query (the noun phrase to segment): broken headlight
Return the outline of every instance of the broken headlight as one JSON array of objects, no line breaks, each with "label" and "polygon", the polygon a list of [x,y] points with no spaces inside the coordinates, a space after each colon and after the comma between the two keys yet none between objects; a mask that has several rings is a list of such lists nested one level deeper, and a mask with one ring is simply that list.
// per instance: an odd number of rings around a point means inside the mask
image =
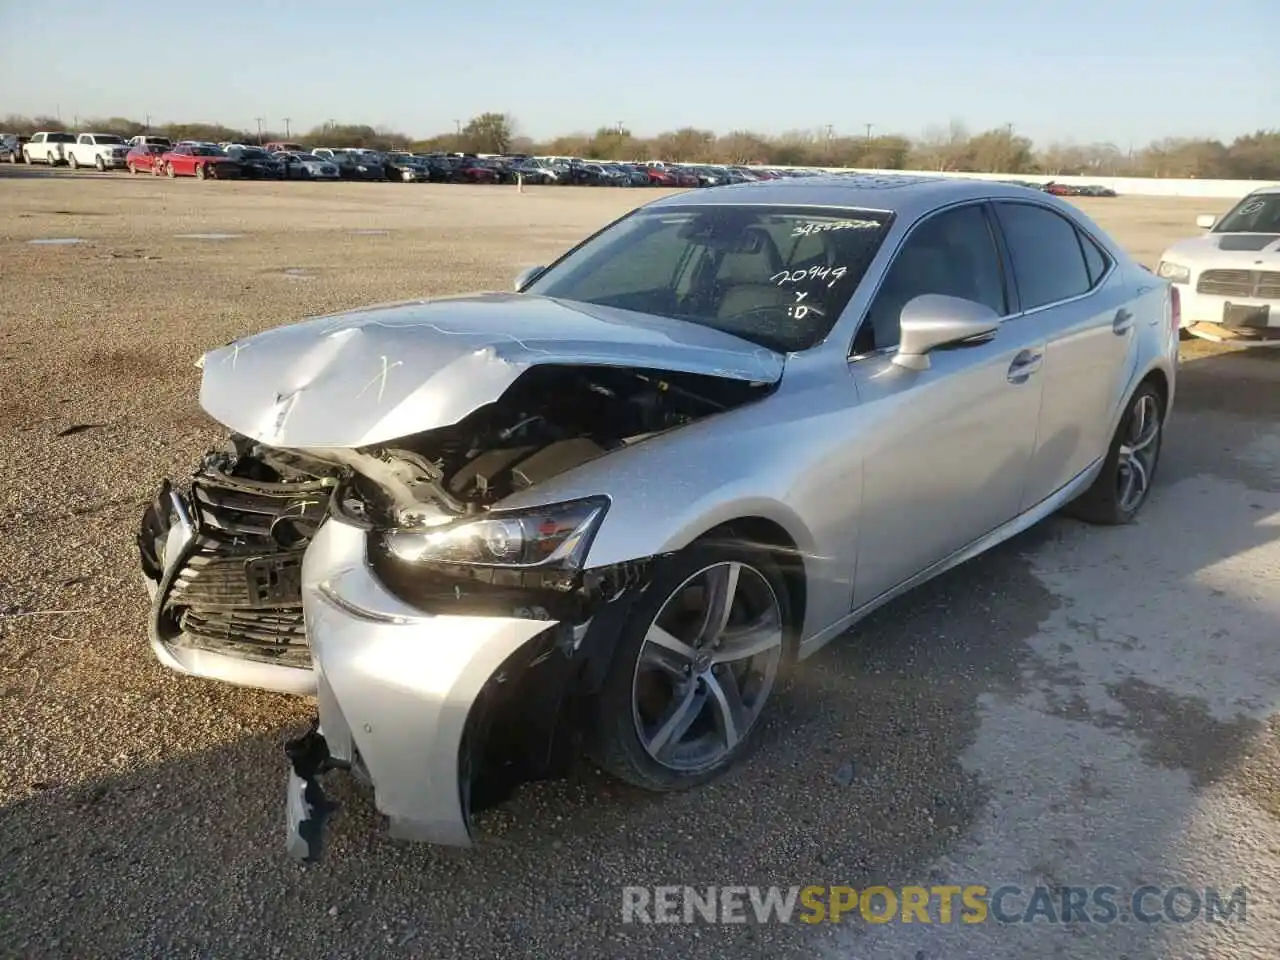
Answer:
[{"label": "broken headlight", "polygon": [[493,511],[481,518],[455,523],[442,528],[413,529],[403,528],[382,533],[383,548],[393,557],[407,563],[456,564],[487,567],[580,569],[593,538],[608,507],[608,499],[601,497],[514,511]]}]

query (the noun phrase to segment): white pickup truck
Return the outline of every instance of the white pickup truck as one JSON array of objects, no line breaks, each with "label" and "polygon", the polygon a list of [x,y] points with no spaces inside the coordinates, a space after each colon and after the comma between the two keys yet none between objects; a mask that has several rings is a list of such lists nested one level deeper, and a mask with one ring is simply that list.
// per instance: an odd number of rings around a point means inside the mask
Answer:
[{"label": "white pickup truck", "polygon": [[67,152],[67,160],[72,169],[84,166],[94,166],[100,171],[125,167],[129,146],[123,138],[112,134],[96,133],[80,133]]},{"label": "white pickup truck", "polygon": [[70,147],[75,144],[75,136],[67,132],[56,132],[43,131],[34,133],[28,142],[22,146],[23,156],[28,164],[36,162],[46,163],[53,167],[67,162]]}]

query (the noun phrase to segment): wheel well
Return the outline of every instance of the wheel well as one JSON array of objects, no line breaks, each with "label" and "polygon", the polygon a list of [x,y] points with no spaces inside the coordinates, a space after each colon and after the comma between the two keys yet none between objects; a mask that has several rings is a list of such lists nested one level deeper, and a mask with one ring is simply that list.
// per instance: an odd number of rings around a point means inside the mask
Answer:
[{"label": "wheel well", "polygon": [[1167,418],[1169,399],[1169,385],[1167,375],[1161,369],[1154,369],[1147,374],[1139,384],[1139,388],[1144,384],[1152,384],[1159,393],[1164,414]]},{"label": "wheel well", "polygon": [[744,517],[719,525],[701,536],[699,540],[730,540],[747,544],[768,551],[777,562],[786,584],[795,628],[798,632],[803,626],[807,600],[807,585],[803,557],[793,539],[783,527],[774,521],[761,517]]}]

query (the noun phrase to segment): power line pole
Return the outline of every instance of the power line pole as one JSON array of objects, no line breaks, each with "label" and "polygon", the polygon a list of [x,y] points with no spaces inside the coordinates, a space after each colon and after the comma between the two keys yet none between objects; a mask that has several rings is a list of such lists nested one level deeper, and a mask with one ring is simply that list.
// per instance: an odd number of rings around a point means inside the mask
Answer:
[{"label": "power line pole", "polygon": [[286,128],[286,140],[290,139],[291,135],[291,131],[290,126],[291,122],[291,118],[287,117],[282,118]]},{"label": "power line pole", "polygon": [[258,140],[260,146],[263,141],[263,123],[265,118],[257,117],[255,119],[257,124],[258,132]]},{"label": "power line pole", "polygon": [[460,136],[461,130],[461,122],[458,118],[454,120],[455,126],[455,134]]},{"label": "power line pole", "polygon": [[871,132],[875,124],[869,123],[865,123],[866,136],[866,140],[869,142],[871,139]]}]

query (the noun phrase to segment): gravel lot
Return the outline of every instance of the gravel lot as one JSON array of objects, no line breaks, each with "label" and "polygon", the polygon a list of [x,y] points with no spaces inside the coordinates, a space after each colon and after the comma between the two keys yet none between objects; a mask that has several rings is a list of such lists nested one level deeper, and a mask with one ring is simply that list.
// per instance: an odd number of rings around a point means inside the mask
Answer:
[{"label": "gravel lot", "polygon": [[[163,475],[184,473],[221,432],[199,412],[194,359],[209,346],[306,315],[391,299],[509,286],[509,280],[655,192],[363,184],[201,183],[0,168],[0,460],[5,478],[0,523],[0,954],[27,957],[738,957],[1093,958],[1274,957],[1280,924],[1274,898],[1280,879],[1280,590],[1280,358],[1188,346],[1158,487],[1137,526],[1103,531],[1056,519],[892,605],[801,668],[752,761],[721,782],[689,795],[653,799],[585,771],[567,783],[535,785],[481,819],[482,845],[465,853],[388,842],[365,795],[343,788],[325,863],[304,869],[283,855],[281,741],[309,719],[308,703],[181,678],[157,666],[144,642],[144,603],[132,540],[140,508]],[[622,925],[621,884],[926,884],[943,882],[1249,887],[1248,923],[1078,926]],[[1085,202],[1086,209],[1148,264],[1214,203],[1126,198]]]}]

